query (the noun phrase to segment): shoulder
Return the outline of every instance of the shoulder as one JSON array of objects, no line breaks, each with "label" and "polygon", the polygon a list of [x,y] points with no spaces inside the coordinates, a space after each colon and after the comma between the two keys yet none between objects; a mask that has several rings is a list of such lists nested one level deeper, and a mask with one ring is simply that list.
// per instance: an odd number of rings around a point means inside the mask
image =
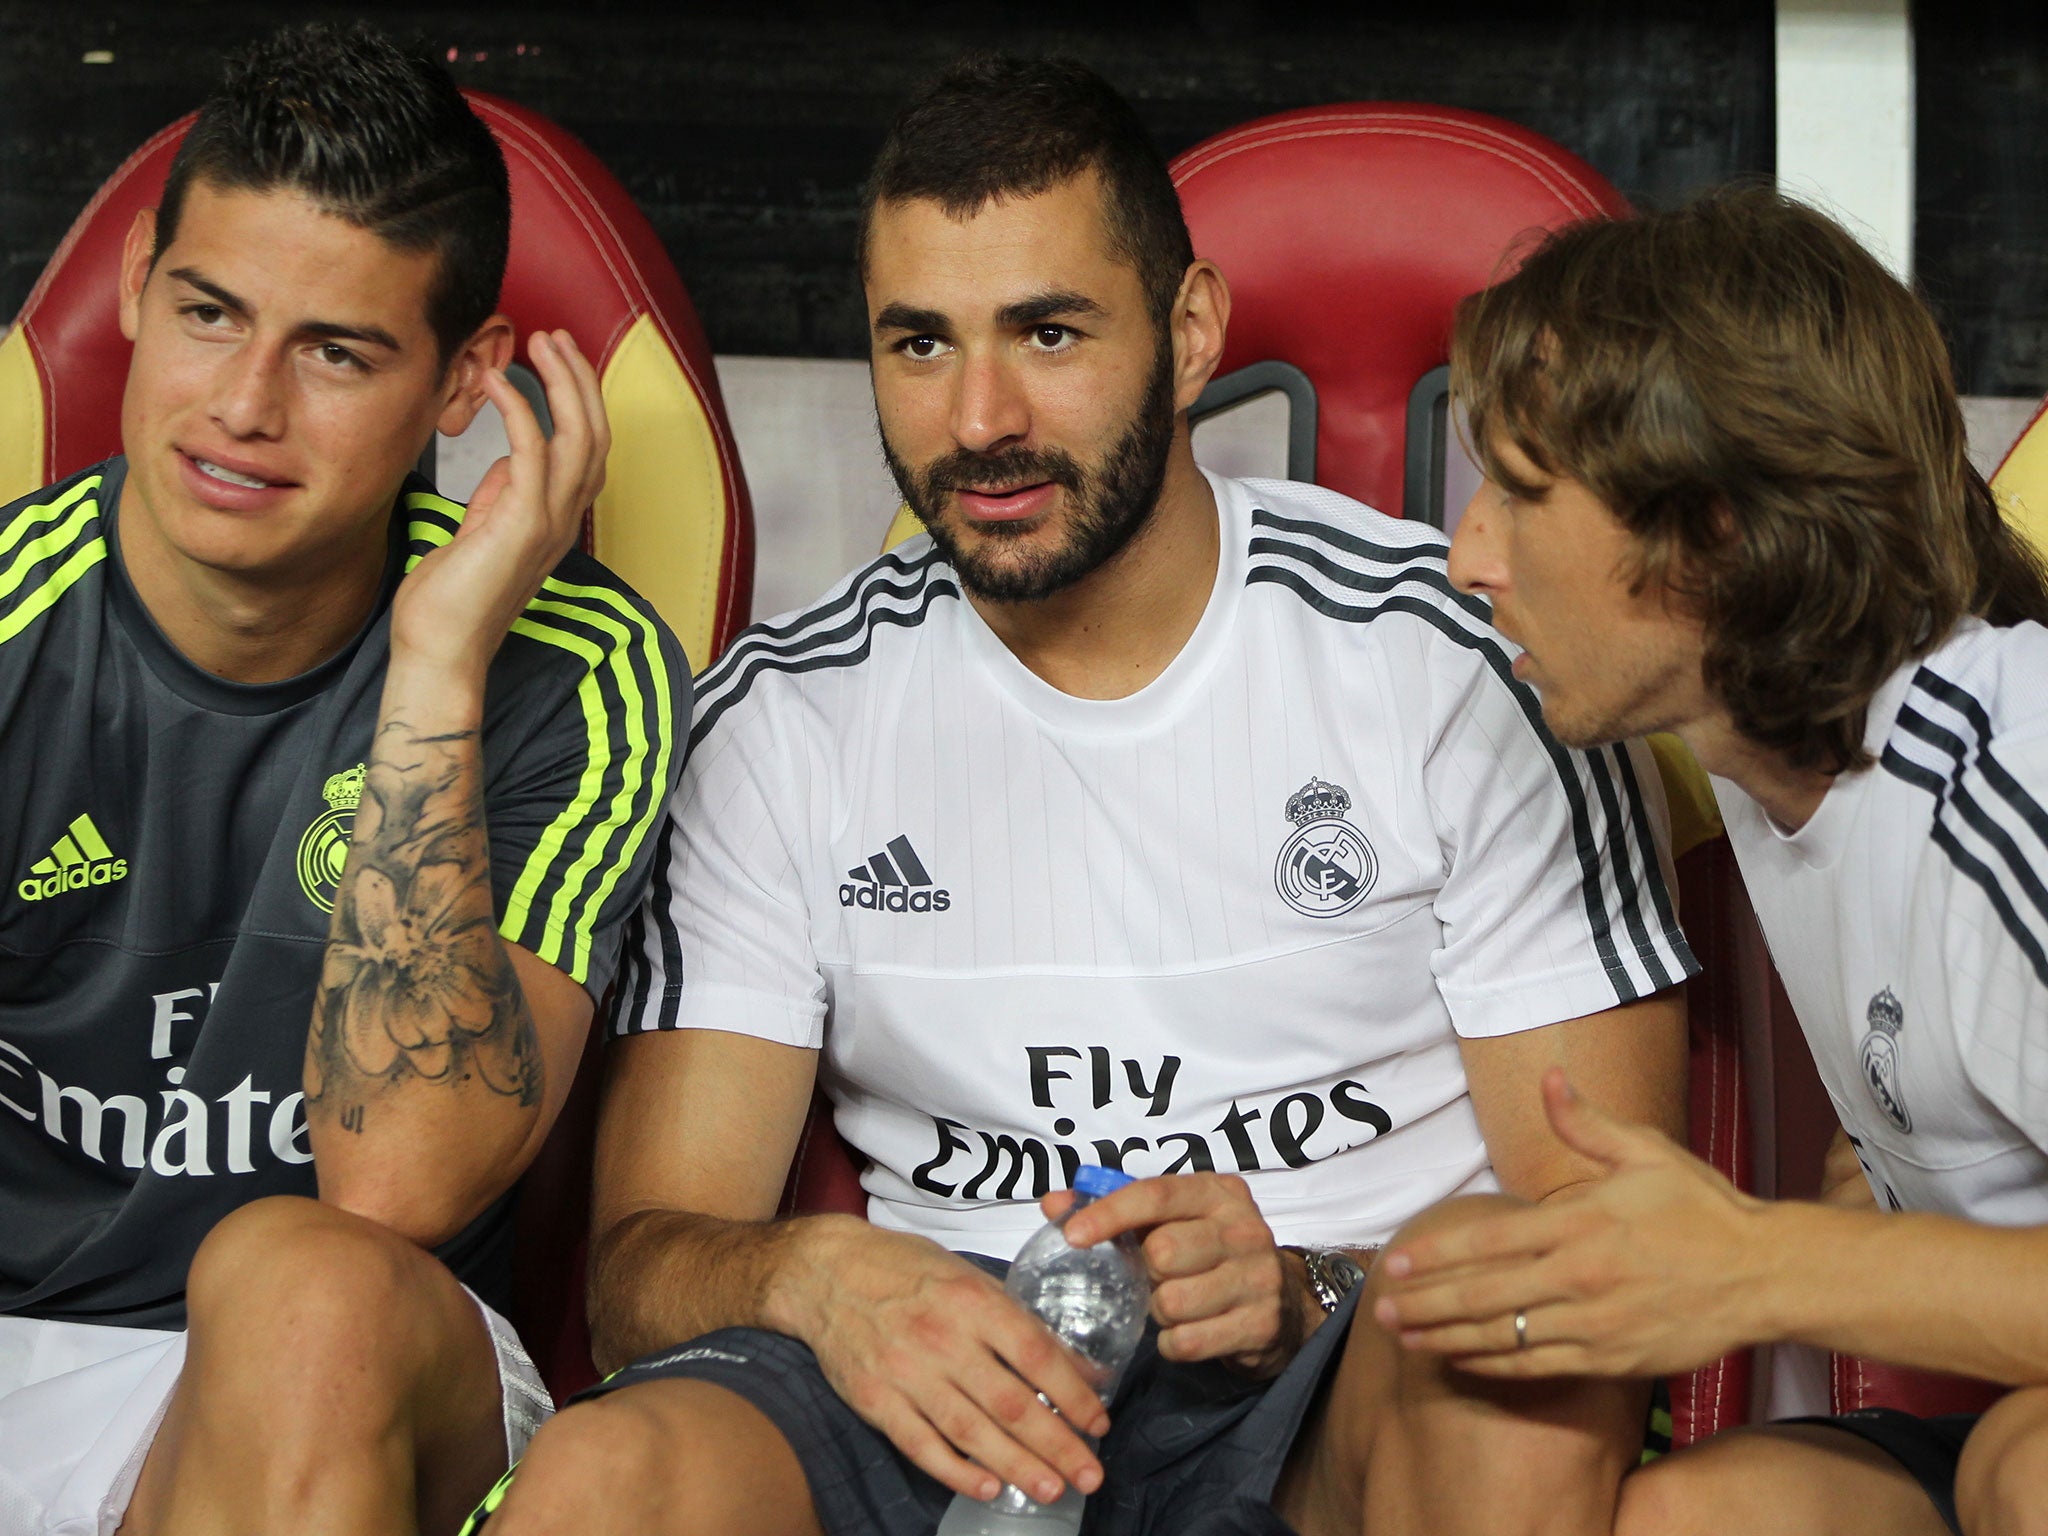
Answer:
[{"label": "shoulder", "polygon": [[1970,620],[1936,650],[1904,668],[1899,710],[1879,756],[1884,769],[1927,790],[1952,789],[1971,779],[1981,780],[2003,797],[2034,812],[2048,797],[2048,630],[2031,622],[1999,629]]},{"label": "shoulder", "polygon": [[[2048,631],[2030,623],[2000,630],[1972,622],[1910,668],[1898,715],[1879,757],[1882,771],[1924,794],[1929,822],[1918,824],[1942,857],[1960,897],[1974,890],[2029,961],[2040,983],[2048,986]],[[1978,919],[1952,902],[1950,911],[1960,923],[1975,924]]]},{"label": "shoulder", "polygon": [[[527,654],[536,668],[580,679],[593,676],[613,684],[627,701],[637,701],[639,690],[654,690],[672,701],[688,697],[690,672],[679,641],[651,604],[605,565],[579,550],[571,550],[556,566],[514,625],[506,646],[514,654]],[[407,569],[453,537],[467,509],[414,478],[401,494],[399,515],[404,518]]]},{"label": "shoulder", "polygon": [[1474,654],[1485,653],[1505,669],[1513,653],[1491,625],[1490,607],[1482,600],[1455,591],[1447,571],[1449,540],[1442,531],[1412,520],[1396,519],[1327,489],[1293,482],[1251,479],[1238,482],[1250,501],[1251,524],[1246,585],[1266,585],[1292,594],[1303,610],[1362,639],[1383,640],[1390,632],[1409,631]]},{"label": "shoulder", "polygon": [[736,712],[771,713],[799,696],[808,680],[820,675],[875,666],[886,660],[887,649],[876,644],[883,635],[917,630],[926,624],[940,601],[960,598],[958,582],[927,536],[919,535],[853,572],[811,605],[751,626],[740,634],[700,680],[691,739],[693,749],[715,732],[729,727]]},{"label": "shoulder", "polygon": [[108,460],[0,507],[0,568],[11,576],[0,596],[0,642],[13,637],[78,585],[79,579],[107,558],[103,518],[103,489],[118,470],[119,460]]}]

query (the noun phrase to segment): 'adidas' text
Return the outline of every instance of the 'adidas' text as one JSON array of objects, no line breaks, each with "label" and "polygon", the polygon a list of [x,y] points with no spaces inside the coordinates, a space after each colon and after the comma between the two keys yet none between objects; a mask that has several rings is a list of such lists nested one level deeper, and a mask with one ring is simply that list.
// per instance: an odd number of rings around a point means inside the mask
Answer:
[{"label": "'adidas' text", "polygon": [[93,886],[104,886],[125,878],[128,871],[127,860],[115,858],[89,816],[82,814],[69,825],[66,835],[59,838],[50,853],[31,866],[30,874],[18,883],[17,892],[25,900],[33,902]]},{"label": "'adidas' text", "polygon": [[838,887],[842,907],[897,913],[947,912],[952,902],[949,890],[938,888],[906,837],[899,835],[861,865],[848,870],[849,879]]}]

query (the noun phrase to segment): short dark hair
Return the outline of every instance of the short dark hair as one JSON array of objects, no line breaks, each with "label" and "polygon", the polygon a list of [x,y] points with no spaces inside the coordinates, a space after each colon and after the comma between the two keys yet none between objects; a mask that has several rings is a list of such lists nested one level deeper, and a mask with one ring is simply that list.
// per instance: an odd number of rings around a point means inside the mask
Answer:
[{"label": "short dark hair", "polygon": [[435,251],[440,269],[427,298],[427,315],[444,363],[497,307],[509,247],[510,197],[504,158],[489,130],[469,107],[445,69],[422,54],[408,52],[366,25],[315,23],[283,29],[229,56],[219,88],[207,99],[173,160],[157,213],[156,251],[166,250],[175,236],[188,190],[195,180],[223,190],[295,189],[331,213],[403,251]]},{"label": "short dark hair", "polygon": [[1896,668],[1934,648],[1966,614],[2001,624],[2048,617],[2048,590],[2039,556],[2006,521],[1969,458],[1949,354],[1929,308],[1833,220],[1766,187],[1744,186],[1713,192],[1673,211],[1572,226],[1547,238],[1513,276],[1461,303],[1454,328],[1451,385],[1468,413],[1472,447],[1491,479],[1517,490],[1496,446],[1511,442],[1546,475],[1566,474],[1594,492],[1640,543],[1639,581],[1664,584],[1698,608],[1705,630],[1704,677],[1743,734],[1800,767],[1835,772],[1869,765],[1864,739],[1868,702]]},{"label": "short dark hair", "polygon": [[1163,326],[1194,253],[1177,193],[1163,159],[1130,105],[1099,75],[1072,59],[1020,60],[992,54],[971,54],[954,63],[926,93],[898,115],[864,189],[857,252],[864,277],[873,215],[882,203],[934,199],[950,217],[965,218],[995,199],[1032,196],[1092,169],[1101,180],[1105,229],[1112,255],[1136,269],[1155,323]]}]

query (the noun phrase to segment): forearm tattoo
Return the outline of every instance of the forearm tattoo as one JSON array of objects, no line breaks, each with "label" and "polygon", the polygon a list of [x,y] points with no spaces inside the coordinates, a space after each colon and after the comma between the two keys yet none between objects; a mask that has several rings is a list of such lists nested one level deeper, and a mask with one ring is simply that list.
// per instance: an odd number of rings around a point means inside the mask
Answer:
[{"label": "forearm tattoo", "polygon": [[379,730],[334,911],[308,1044],[307,1101],[310,1112],[334,1115],[348,1131],[363,1131],[366,1102],[411,1079],[454,1086],[473,1081],[529,1107],[540,1100],[542,1075],[534,1020],[495,925],[476,732],[424,736],[393,720]]}]

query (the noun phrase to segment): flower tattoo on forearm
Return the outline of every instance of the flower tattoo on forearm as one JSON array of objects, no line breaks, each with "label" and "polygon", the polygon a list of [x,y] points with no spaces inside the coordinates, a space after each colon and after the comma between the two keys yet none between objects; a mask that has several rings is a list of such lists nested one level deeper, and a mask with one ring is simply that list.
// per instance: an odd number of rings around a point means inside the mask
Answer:
[{"label": "flower tattoo on forearm", "polygon": [[474,732],[425,736],[394,720],[378,731],[347,863],[339,887],[308,1044],[308,1108],[335,1115],[346,1130],[362,1131],[366,1101],[411,1079],[457,1086],[472,1080],[527,1107],[540,1101],[541,1069],[534,1020],[496,927]]}]

